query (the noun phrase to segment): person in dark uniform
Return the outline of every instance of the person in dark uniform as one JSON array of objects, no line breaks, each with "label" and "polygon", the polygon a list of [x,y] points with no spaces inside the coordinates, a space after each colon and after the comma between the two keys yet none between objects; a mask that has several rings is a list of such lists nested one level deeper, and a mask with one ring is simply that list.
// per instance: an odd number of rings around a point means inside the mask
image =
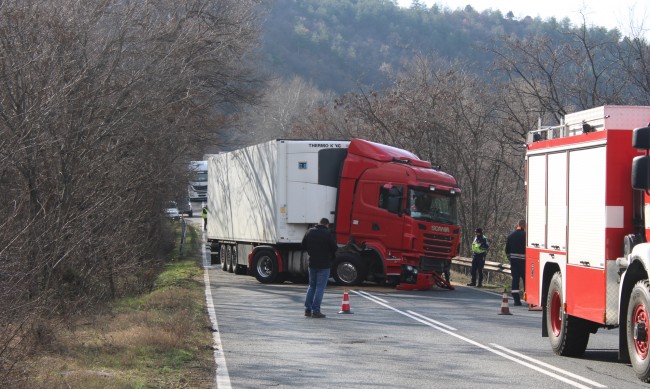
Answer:
[{"label": "person in dark uniform", "polygon": [[526,223],[523,219],[518,222],[515,232],[514,230],[507,238],[505,248],[505,252],[510,262],[512,279],[511,291],[515,307],[516,306],[522,306],[519,287],[520,277],[522,280],[522,285],[525,289],[525,264],[526,242],[526,236],[525,229]]},{"label": "person in dark uniform", "polygon": [[302,245],[309,255],[309,285],[304,303],[305,309],[305,316],[316,318],[325,318],[326,316],[321,313],[321,304],[332,266],[332,261],[338,248],[335,238],[329,229],[329,220],[326,218],[322,218],[317,226],[308,230],[302,241]]},{"label": "person in dark uniform", "polygon": [[[476,228],[475,233],[476,235],[471,247],[473,255],[472,259],[471,276],[471,282],[466,285],[469,286],[475,286],[482,287],[483,275],[483,270],[487,253],[489,248],[489,243],[486,236],[484,236],[481,228]],[[476,283],[478,275],[478,286]]]}]

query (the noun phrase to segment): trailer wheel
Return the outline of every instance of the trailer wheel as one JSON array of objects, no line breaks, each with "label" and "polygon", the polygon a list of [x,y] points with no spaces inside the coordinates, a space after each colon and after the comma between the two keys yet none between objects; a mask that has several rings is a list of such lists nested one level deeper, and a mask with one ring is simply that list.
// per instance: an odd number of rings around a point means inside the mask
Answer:
[{"label": "trailer wheel", "polygon": [[222,244],[221,246],[220,244],[219,254],[221,266],[221,268],[223,271],[227,271],[226,251],[226,247],[228,246]]},{"label": "trailer wheel", "polygon": [[359,285],[362,284],[366,277],[368,272],[367,267],[357,256],[345,255],[335,259],[333,267],[333,277],[338,285],[349,286]]},{"label": "trailer wheel", "polygon": [[253,266],[252,273],[260,283],[274,283],[278,278],[278,264],[276,255],[270,250],[260,250],[255,255],[253,261]]},{"label": "trailer wheel", "polygon": [[635,285],[630,296],[630,300],[627,312],[627,342],[631,364],[638,378],[644,382],[650,382],[650,357],[649,353],[650,337],[650,285],[648,280],[641,280]]},{"label": "trailer wheel", "polygon": [[546,323],[549,330],[549,337],[552,348],[556,354],[564,356],[580,356],[584,354],[589,338],[589,328],[581,319],[566,314],[563,308],[564,307],[562,287],[562,277],[560,272],[556,272],[552,278],[549,287],[546,308]]},{"label": "trailer wheel", "polygon": [[227,261],[227,270],[229,273],[233,273],[234,269],[233,262],[233,253],[232,246],[228,244],[227,249],[226,255]]},{"label": "trailer wheel", "polygon": [[234,272],[237,275],[241,275],[246,273],[246,266],[239,265],[238,262],[237,246],[235,245],[233,248],[232,256],[233,260]]}]

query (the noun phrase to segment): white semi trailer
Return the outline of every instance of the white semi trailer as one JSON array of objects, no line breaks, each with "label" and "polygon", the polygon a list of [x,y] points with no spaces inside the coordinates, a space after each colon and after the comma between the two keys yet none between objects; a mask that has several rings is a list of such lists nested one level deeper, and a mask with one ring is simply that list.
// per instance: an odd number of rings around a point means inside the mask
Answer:
[{"label": "white semi trailer", "polygon": [[[213,252],[218,252],[223,269],[237,273],[245,272],[249,264],[248,256],[257,247],[266,245],[270,248],[295,246],[296,250],[289,250],[288,266],[306,271],[306,259],[302,258],[299,246],[309,225],[317,224],[321,218],[326,217],[334,224],[337,190],[333,183],[338,176],[349,141],[281,141],[268,142],[229,152],[214,155],[208,158],[208,220],[207,237],[213,248]],[[277,281],[278,273],[285,269],[269,261],[261,261],[252,272],[261,281]],[[329,172],[333,177],[324,177],[331,185],[319,180],[318,173]],[[325,155],[332,156],[319,159],[320,150],[329,150]],[[329,163],[329,167],[319,165]]]}]

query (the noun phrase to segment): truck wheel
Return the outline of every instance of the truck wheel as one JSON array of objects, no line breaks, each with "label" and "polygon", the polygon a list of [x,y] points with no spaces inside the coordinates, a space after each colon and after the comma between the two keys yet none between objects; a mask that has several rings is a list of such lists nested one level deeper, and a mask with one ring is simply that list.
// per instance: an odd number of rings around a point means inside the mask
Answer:
[{"label": "truck wheel", "polygon": [[233,246],[232,255],[233,260],[234,272],[237,275],[241,275],[246,273],[246,267],[238,264],[237,245]]},{"label": "truck wheel", "polygon": [[634,287],[631,294],[627,312],[627,343],[631,364],[638,378],[644,382],[650,382],[650,357],[649,353],[650,337],[650,285],[647,279],[638,282]]},{"label": "truck wheel", "polygon": [[274,283],[278,278],[278,264],[276,255],[270,250],[261,250],[255,254],[253,261],[253,266],[252,273],[260,283]]},{"label": "truck wheel", "polygon": [[564,356],[580,356],[584,354],[589,338],[589,329],[581,319],[566,314],[563,308],[562,276],[560,272],[556,272],[552,278],[549,287],[546,308],[546,323],[549,330],[549,337],[552,348],[556,354]]},{"label": "truck wheel", "polygon": [[229,273],[233,273],[234,269],[233,262],[233,253],[232,246],[228,245],[226,250],[227,266],[227,270]]},{"label": "truck wheel", "polygon": [[363,264],[360,258],[354,256],[346,255],[347,256],[342,256],[335,259],[333,267],[333,277],[338,285],[349,286],[360,285],[365,279],[367,275],[367,266]]},{"label": "truck wheel", "polygon": [[221,268],[223,271],[227,271],[226,250],[226,246],[224,245],[220,245],[219,254],[220,258]]}]

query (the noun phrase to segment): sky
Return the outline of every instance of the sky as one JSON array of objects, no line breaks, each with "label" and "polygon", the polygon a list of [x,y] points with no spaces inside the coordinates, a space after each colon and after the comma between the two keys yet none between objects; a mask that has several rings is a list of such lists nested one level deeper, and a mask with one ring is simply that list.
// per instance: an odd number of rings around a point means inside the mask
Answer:
[{"label": "sky", "polygon": [[[559,21],[568,16],[573,24],[582,25],[582,19],[581,11],[585,16],[588,25],[602,26],[610,29],[617,28],[624,34],[629,35],[631,22],[637,31],[643,25],[643,34],[646,38],[650,37],[650,0],[593,0],[589,1],[581,0],[418,0],[429,7],[435,3],[453,10],[464,7],[469,4],[478,12],[488,9],[500,10],[504,16],[511,10],[517,19],[527,16],[546,18],[554,17]],[[403,7],[409,7],[413,0],[398,0],[398,4]]]}]

